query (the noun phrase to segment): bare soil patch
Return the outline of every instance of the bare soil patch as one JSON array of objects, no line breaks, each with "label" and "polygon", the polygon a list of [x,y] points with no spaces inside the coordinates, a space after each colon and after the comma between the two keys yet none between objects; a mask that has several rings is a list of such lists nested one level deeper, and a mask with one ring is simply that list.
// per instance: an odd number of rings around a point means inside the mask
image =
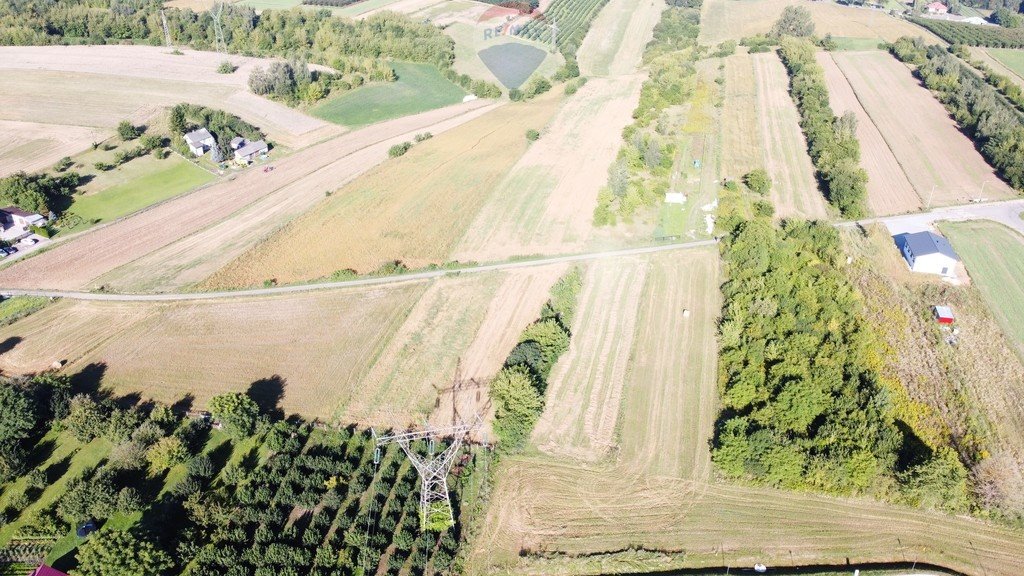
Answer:
[{"label": "bare soil patch", "polygon": [[[275,170],[267,173],[257,170],[246,171],[230,181],[217,184],[164,203],[56,246],[52,249],[0,271],[0,286],[73,289],[88,285],[101,276],[117,268],[225,220],[250,205],[303,179],[322,196],[325,189],[331,190],[339,174],[331,167],[347,161],[347,157],[372,146],[377,152],[377,161],[385,160],[388,146],[438,124],[489,104],[478,101],[375,125],[317,145],[275,162]],[[205,246],[208,254],[220,254],[221,245]],[[360,165],[355,170],[365,170],[368,166]]]},{"label": "bare soil patch", "polygon": [[752,55],[757,86],[758,104],[757,113],[760,119],[761,133],[764,139],[765,168],[772,180],[770,196],[779,218],[795,217],[818,219],[829,217],[826,202],[816,183],[813,165],[807,151],[807,144],[799,124],[799,114],[788,92],[789,77],[783,65],[775,53]]},{"label": "bare soil patch", "polygon": [[869,179],[867,185],[869,210],[876,215],[891,215],[921,210],[922,202],[878,128],[862,106],[849,83],[833,59],[831,52],[818,52],[818,61],[824,69],[831,107],[835,115],[840,116],[851,110],[857,118],[857,137],[861,146],[861,164],[867,172]]},{"label": "bare soil patch", "polygon": [[860,102],[902,167],[909,181],[913,185],[926,208],[941,205],[964,204],[975,198],[999,199],[1016,197],[1016,193],[1001,181],[937,99],[912,76],[911,70],[886,52],[835,52],[833,59],[848,80]]}]

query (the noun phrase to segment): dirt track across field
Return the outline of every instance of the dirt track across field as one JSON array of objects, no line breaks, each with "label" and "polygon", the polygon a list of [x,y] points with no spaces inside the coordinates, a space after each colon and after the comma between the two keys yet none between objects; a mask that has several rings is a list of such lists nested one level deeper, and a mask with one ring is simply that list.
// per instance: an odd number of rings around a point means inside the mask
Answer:
[{"label": "dirt track across field", "polygon": [[[235,233],[248,233],[249,242],[272,230],[253,225],[267,225],[264,214],[256,214],[244,222],[232,224],[229,217],[275,193],[283,198],[298,186],[312,204],[314,192],[322,199],[325,190],[333,190],[353,169],[357,173],[370,167],[367,162],[353,166],[347,161],[349,156],[371,148],[376,151],[367,161],[383,161],[387,156],[387,148],[396,142],[411,139],[412,135],[455,118],[469,119],[493,104],[485,101],[476,101],[374,125],[307,149],[274,163],[275,169],[268,174],[258,169],[246,171],[230,181],[220,183],[174,199],[56,246],[50,250],[0,271],[0,284],[9,287],[73,289],[91,285],[97,278],[171,244],[208,229],[226,226]],[[222,254],[223,248],[219,243],[195,248],[207,255]],[[185,254],[186,259],[194,259],[198,254]]]},{"label": "dirt track across field", "polygon": [[820,51],[817,55],[818,62],[824,69],[831,107],[835,115],[840,116],[850,110],[855,114],[857,121],[857,138],[861,146],[861,165],[868,173],[867,189],[868,193],[867,203],[872,215],[889,215],[921,210],[922,202],[897,159],[871,118],[862,106],[848,81],[836,64],[830,52]]}]

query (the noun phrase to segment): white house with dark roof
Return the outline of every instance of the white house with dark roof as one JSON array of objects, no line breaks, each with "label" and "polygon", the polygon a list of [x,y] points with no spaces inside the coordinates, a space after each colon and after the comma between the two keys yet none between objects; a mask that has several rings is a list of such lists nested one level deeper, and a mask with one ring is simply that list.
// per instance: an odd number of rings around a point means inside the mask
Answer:
[{"label": "white house with dark roof", "polygon": [[30,226],[43,226],[47,222],[46,218],[39,214],[29,212],[13,206],[8,206],[0,209],[0,226],[2,226],[2,231],[0,231],[0,239],[7,241],[14,241],[27,236],[31,234]]},{"label": "white house with dark roof", "polygon": [[232,138],[230,142],[230,148],[233,150],[237,150],[242,147],[247,143],[246,139],[240,136],[235,136],[237,137]]},{"label": "white house with dark roof", "polygon": [[235,151],[235,161],[241,164],[248,164],[258,157],[268,152],[268,146],[265,141],[261,140],[246,143]]},{"label": "white house with dark roof", "polygon": [[894,237],[895,242],[911,270],[915,272],[937,274],[946,277],[955,277],[955,268],[959,259],[948,240],[941,236],[932,232],[925,231],[921,232],[900,234]]},{"label": "white house with dark roof", "polygon": [[201,128],[185,134],[183,137],[191,152],[196,156],[201,156],[216,145],[216,141],[213,135],[205,128]]}]

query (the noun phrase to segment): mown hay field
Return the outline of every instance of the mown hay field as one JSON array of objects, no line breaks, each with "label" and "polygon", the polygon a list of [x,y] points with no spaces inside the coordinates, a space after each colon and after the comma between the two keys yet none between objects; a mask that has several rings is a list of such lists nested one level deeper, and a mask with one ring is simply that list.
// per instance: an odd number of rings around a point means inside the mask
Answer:
[{"label": "mown hay field", "polygon": [[1019,78],[1024,78],[1024,50],[1014,49],[989,48],[985,50],[992,56],[1015,74]]},{"label": "mown hay field", "polygon": [[[977,198],[1002,199],[1015,197],[1016,193],[998,178],[967,136],[960,132],[956,123],[937,99],[913,77],[910,69],[886,52],[872,51],[868,52],[835,52],[832,57],[852,88],[867,115],[881,133],[884,142],[862,142],[862,147],[885,145],[895,157],[925,207],[962,204]],[[899,208],[912,209],[912,201],[900,201]],[[865,151],[865,158],[874,152]]]},{"label": "mown hay field", "polygon": [[988,221],[950,222],[942,225],[942,230],[950,239],[958,253],[964,261],[974,283],[980,290],[994,315],[1005,333],[1015,345],[1018,353],[1024,360],[1024,237],[1000,224]]},{"label": "mown hay field", "polygon": [[830,105],[834,114],[839,117],[848,112],[853,112],[857,120],[857,138],[861,147],[861,165],[868,173],[867,192],[867,206],[874,215],[890,215],[920,210],[923,202],[879,130],[861,104],[849,82],[836,64],[830,52],[821,51],[817,54],[819,63],[823,68],[829,94]]},{"label": "mown hay field", "polygon": [[31,122],[0,120],[0,178],[19,171],[34,172],[48,169],[63,157],[73,156],[92,143],[101,141],[109,136],[109,131],[95,127],[59,125]]},{"label": "mown hay field", "polygon": [[702,16],[700,42],[705,45],[714,45],[728,39],[739,40],[744,37],[768,32],[787,6],[798,5],[810,11],[818,37],[827,34],[840,37],[865,38],[893,41],[902,36],[923,36],[928,43],[943,43],[936,36],[904,20],[889,16],[885,11],[851,6],[842,6],[831,1],[809,2],[795,2],[791,0],[704,0],[702,7]]},{"label": "mown hay field", "polygon": [[760,119],[761,132],[764,146],[765,168],[772,180],[772,187],[769,195],[779,217],[826,218],[829,214],[825,199],[818,187],[812,163],[807,151],[807,144],[799,123],[799,114],[788,92],[789,77],[785,68],[775,53],[753,54],[758,101],[757,114]]},{"label": "mown hay field", "polygon": [[743,51],[724,59],[724,98],[722,114],[722,164],[728,178],[738,179],[753,169],[765,167],[765,152],[761,134],[758,110],[758,91],[754,73],[754,64],[752,56]]},{"label": "mown hay field", "polygon": [[280,283],[317,279],[346,268],[367,273],[390,261],[401,260],[410,268],[447,261],[458,240],[487,199],[494,194],[497,183],[527,150],[526,129],[544,126],[559,108],[561,97],[552,92],[527,103],[507,105],[459,127],[418,144],[401,157],[391,160],[337,191],[309,213],[286,226],[265,241],[247,251],[201,284],[205,288],[248,286],[273,277]]}]

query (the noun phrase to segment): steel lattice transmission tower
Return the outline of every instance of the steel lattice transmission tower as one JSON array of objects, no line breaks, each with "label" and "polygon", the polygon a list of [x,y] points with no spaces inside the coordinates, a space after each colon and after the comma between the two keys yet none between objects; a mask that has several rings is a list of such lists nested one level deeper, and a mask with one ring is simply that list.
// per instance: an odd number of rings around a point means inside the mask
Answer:
[{"label": "steel lattice transmission tower", "polygon": [[[447,477],[457,455],[469,433],[482,425],[481,419],[477,415],[472,422],[442,428],[428,427],[423,430],[382,436],[378,436],[375,431],[371,430],[375,439],[377,448],[396,442],[401,447],[416,469],[421,479],[420,510],[421,530],[445,530],[455,524],[454,517],[449,495]],[[411,449],[411,443],[423,439],[430,441],[430,448],[426,456],[419,455]],[[438,454],[434,454],[434,440],[446,437],[453,437],[451,444]]]},{"label": "steel lattice transmission tower", "polygon": [[216,10],[214,14],[213,20],[215,35],[215,48],[218,52],[227,53],[227,47],[225,38],[222,27],[221,20],[225,4],[221,2],[216,5]]}]

